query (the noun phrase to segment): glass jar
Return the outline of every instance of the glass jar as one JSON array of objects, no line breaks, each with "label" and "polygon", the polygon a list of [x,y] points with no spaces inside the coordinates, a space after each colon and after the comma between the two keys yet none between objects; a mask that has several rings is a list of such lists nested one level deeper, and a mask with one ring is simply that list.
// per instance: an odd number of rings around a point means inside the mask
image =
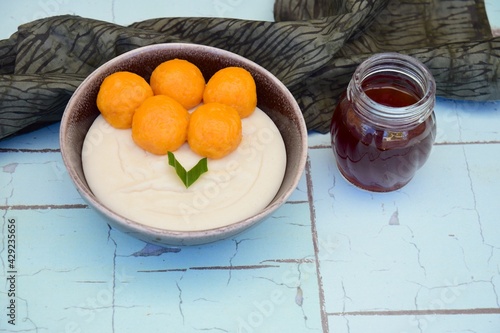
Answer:
[{"label": "glass jar", "polygon": [[430,154],[436,135],[436,122],[434,113],[435,97],[435,82],[429,70],[417,59],[397,53],[381,53],[370,57],[357,67],[345,92],[339,101],[332,118],[330,130],[332,145],[339,171],[350,182],[359,187],[370,191],[383,192],[393,191],[401,188],[411,180],[418,169],[423,166]]}]

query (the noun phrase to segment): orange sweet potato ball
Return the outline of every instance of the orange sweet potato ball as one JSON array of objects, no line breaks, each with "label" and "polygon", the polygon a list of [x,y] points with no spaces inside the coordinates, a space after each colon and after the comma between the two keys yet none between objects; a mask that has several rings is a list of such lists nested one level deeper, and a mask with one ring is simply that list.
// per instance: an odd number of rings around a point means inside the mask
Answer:
[{"label": "orange sweet potato ball", "polygon": [[219,159],[234,151],[238,146],[242,139],[242,124],[241,119],[237,111],[230,106],[219,103],[207,103],[198,107],[191,115],[188,130],[187,139],[191,149],[199,155],[213,159]]},{"label": "orange sweet potato ball", "polygon": [[241,119],[247,117],[253,113],[257,104],[256,84],[250,72],[243,68],[239,67],[226,67],[215,73],[209,80],[204,91],[203,100],[205,103],[216,102],[229,105],[236,109],[240,115]]},{"label": "orange sweet potato ball", "polygon": [[199,68],[189,61],[181,59],[174,59],[163,62],[155,68],[151,75],[150,84],[155,95],[166,95],[176,100],[188,110],[198,105],[202,100],[206,82]]},{"label": "orange sweet potato ball", "polygon": [[175,151],[186,141],[189,118],[189,113],[182,105],[170,97],[163,95],[157,95],[147,99],[139,106],[134,115],[132,125],[132,138],[137,145],[149,152],[158,155],[164,155],[171,151]]},{"label": "orange sweet potato ball", "polygon": [[146,80],[137,74],[125,71],[120,71],[107,76],[102,83],[99,90],[96,102],[98,108],[102,115],[111,126],[120,129],[126,129],[131,127],[133,115],[136,109],[147,98],[153,96],[153,92]]}]

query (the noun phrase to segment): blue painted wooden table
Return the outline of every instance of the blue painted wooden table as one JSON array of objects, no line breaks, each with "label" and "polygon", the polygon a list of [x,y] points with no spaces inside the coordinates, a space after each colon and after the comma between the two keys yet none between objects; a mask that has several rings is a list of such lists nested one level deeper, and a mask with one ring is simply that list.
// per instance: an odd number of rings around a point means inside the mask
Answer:
[{"label": "blue painted wooden table", "polygon": [[[73,187],[60,156],[58,138],[59,124],[0,142],[0,325],[0,332],[325,332],[338,333],[377,332],[418,333],[469,332],[491,333],[500,332],[500,219],[498,200],[500,193],[500,114],[498,101],[482,103],[437,99],[438,136],[430,159],[409,185],[393,193],[379,194],[362,191],[346,183],[335,166],[328,135],[310,134],[308,163],[300,184],[288,202],[271,217],[257,227],[230,239],[203,246],[162,248],[144,243],[108,227],[106,221],[85,203]],[[158,1],[140,1],[141,9],[130,10],[138,1],[91,1],[41,0],[29,8],[20,1],[1,4],[0,38],[7,38],[22,23],[41,17],[69,13],[126,24],[156,16],[218,16],[272,20],[272,0],[255,0],[250,3],[239,0],[172,2],[164,6]],[[490,0],[487,4],[493,28],[499,27],[500,3]],[[15,237],[15,261],[9,259],[9,239]]]}]

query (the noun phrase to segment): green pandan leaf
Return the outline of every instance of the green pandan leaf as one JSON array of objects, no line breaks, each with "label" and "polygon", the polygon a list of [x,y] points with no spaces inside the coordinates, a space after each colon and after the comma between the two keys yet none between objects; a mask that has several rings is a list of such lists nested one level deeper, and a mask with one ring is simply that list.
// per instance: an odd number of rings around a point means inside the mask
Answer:
[{"label": "green pandan leaf", "polygon": [[186,187],[187,188],[193,184],[202,174],[208,171],[208,163],[206,157],[201,159],[194,167],[187,171],[176,158],[172,152],[168,152],[168,160],[169,164],[175,168],[177,174]]}]

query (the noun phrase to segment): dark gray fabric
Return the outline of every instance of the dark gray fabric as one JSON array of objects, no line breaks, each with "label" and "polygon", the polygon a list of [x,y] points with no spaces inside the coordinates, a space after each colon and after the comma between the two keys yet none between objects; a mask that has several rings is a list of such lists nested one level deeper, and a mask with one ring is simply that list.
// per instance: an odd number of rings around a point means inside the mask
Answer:
[{"label": "dark gray fabric", "polygon": [[0,139],[42,125],[59,120],[72,93],[84,78],[100,65],[118,55],[138,47],[157,43],[180,42],[198,43],[222,48],[244,56],[258,63],[276,75],[289,89],[296,98],[302,110],[309,130],[326,133],[337,100],[358,64],[374,53],[393,51],[409,54],[423,61],[431,70],[436,79],[438,96],[475,100],[500,100],[499,77],[500,38],[493,39],[482,0],[417,0],[410,2],[396,0],[276,0],[274,9],[275,22],[214,18],[157,18],[125,26],[74,16],[60,16],[43,19],[23,25],[8,39],[0,41]]}]

